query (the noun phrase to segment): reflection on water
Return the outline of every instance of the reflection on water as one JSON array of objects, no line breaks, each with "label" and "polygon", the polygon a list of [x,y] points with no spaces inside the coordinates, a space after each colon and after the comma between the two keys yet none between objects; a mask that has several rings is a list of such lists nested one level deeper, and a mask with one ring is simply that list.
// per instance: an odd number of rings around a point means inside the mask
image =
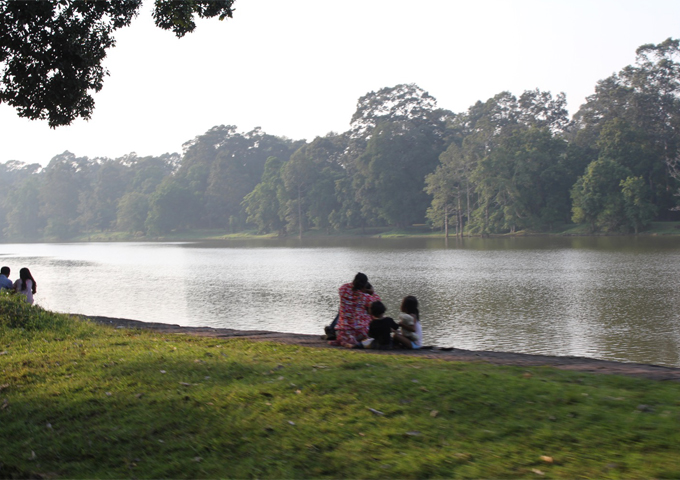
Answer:
[{"label": "reflection on water", "polygon": [[13,269],[13,279],[21,266],[29,266],[40,286],[35,300],[47,309],[179,324],[320,334],[337,311],[337,288],[360,270],[367,274],[388,307],[388,314],[396,315],[401,297],[411,293],[421,300],[425,340],[429,344],[469,349],[580,356],[680,366],[680,238],[582,237],[534,237],[494,239],[362,239],[344,238],[236,240],[195,243],[25,244],[0,245],[0,261]]}]

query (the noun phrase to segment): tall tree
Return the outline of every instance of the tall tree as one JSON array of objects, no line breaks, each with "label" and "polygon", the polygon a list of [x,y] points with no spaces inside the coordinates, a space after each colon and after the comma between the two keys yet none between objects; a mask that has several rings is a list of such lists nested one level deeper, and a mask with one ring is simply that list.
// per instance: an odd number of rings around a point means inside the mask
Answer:
[{"label": "tall tree", "polygon": [[345,146],[341,138],[331,135],[324,137],[318,137],[309,144],[298,149],[282,167],[281,174],[287,192],[288,200],[285,211],[289,230],[296,228],[300,238],[308,227],[313,223],[322,228],[328,228],[330,224],[330,214],[337,209],[337,202],[335,192],[335,181],[339,176],[341,167],[338,160]]},{"label": "tall tree", "polygon": [[631,176],[630,170],[613,160],[604,157],[589,164],[583,176],[578,179],[572,190],[573,208],[573,222],[578,223],[587,223],[592,233],[602,228],[606,231],[616,231],[626,224],[624,209],[624,200],[621,190],[621,183]]},{"label": "tall tree", "polygon": [[145,232],[145,223],[147,219],[149,211],[149,195],[133,191],[125,194],[120,200],[117,208],[116,225],[118,229],[132,233]]},{"label": "tall tree", "polygon": [[44,182],[40,191],[41,207],[41,214],[46,220],[45,237],[62,240],[74,235],[78,230],[77,222],[79,199],[83,184],[82,177],[78,175],[88,168],[88,159],[84,157],[78,157],[67,151],[62,154],[55,156],[46,167],[44,174]]},{"label": "tall tree", "polygon": [[[680,41],[670,38],[657,45],[649,44],[637,48],[635,64],[626,67],[616,74],[599,82],[594,93],[574,116],[574,126],[571,130],[571,140],[582,146],[599,144],[607,135],[606,128],[619,130],[619,144],[635,148],[644,145],[645,153],[635,165],[636,176],[643,176],[649,187],[654,201],[660,208],[659,213],[666,212],[677,204],[672,194],[680,184],[673,178],[671,165],[680,150]],[[627,141],[626,137],[636,136],[639,140]],[[628,152],[627,157],[635,159],[635,152]],[[616,158],[626,158],[620,151]]]},{"label": "tall tree", "polygon": [[108,230],[115,226],[117,215],[118,203],[128,188],[131,178],[130,168],[126,166],[119,160],[101,159],[96,165],[97,167],[89,189],[80,195],[79,218],[82,227],[87,230],[94,229],[102,231]]},{"label": "tall tree", "polygon": [[12,188],[5,205],[6,213],[6,223],[4,229],[4,234],[11,239],[22,240],[37,240],[41,236],[44,223],[40,215],[40,182],[36,175],[24,179],[22,183]]},{"label": "tall tree", "polygon": [[621,191],[623,196],[624,212],[628,226],[632,228],[637,235],[640,230],[650,224],[656,214],[657,207],[651,202],[647,184],[642,177],[628,177],[620,182]]},{"label": "tall tree", "polygon": [[265,165],[261,181],[243,200],[243,205],[248,216],[247,221],[256,225],[259,233],[278,232],[279,236],[283,235],[286,225],[284,207],[287,202],[285,188],[281,174],[283,163],[277,157],[269,157]]},{"label": "tall tree", "polygon": [[559,137],[567,124],[564,95],[560,94],[554,98],[550,92],[525,91],[518,99],[508,92],[502,92],[484,102],[478,102],[465,113],[457,116],[454,125],[462,138],[460,152],[470,169],[469,181],[474,191],[473,195],[465,195],[467,208],[475,204],[473,214],[466,212],[471,232],[484,234],[515,230],[523,228],[543,228],[564,219],[569,211],[568,192],[576,177],[575,173],[567,183],[562,178],[571,171],[567,166],[569,158],[565,156],[566,143]]},{"label": "tall tree", "polygon": [[374,128],[365,153],[356,161],[363,181],[361,186],[365,191],[362,202],[366,208],[374,209],[387,223],[403,227],[424,221],[429,199],[424,191],[426,175],[435,170],[439,156],[444,147],[444,141],[430,125],[405,121],[383,121]]},{"label": "tall tree", "polygon": [[463,235],[463,208],[465,204],[466,187],[469,180],[469,173],[465,155],[460,148],[454,142],[439,156],[440,164],[433,173],[426,176],[425,181],[426,185],[425,191],[433,197],[431,204],[427,211],[427,216],[434,227],[442,227],[445,233],[445,237],[449,237],[449,221],[455,214],[456,222],[456,235]]},{"label": "tall tree", "polygon": [[[351,207],[354,200],[359,203],[364,221],[370,219],[402,225],[424,220],[428,202],[427,195],[423,192],[425,176],[435,170],[439,154],[445,149],[449,142],[447,125],[454,117],[453,113],[437,108],[436,99],[414,84],[403,84],[366,94],[360,98],[351,122],[350,139],[346,154],[341,161],[351,181],[352,188],[348,189],[348,181],[343,181],[338,184],[342,192],[354,191],[354,199],[344,199],[342,211],[355,214],[357,209]],[[400,195],[390,195],[389,191],[399,191]]]},{"label": "tall tree", "polygon": [[204,227],[227,227],[234,224],[245,224],[246,216],[241,204],[245,196],[254,189],[261,179],[267,158],[273,155],[285,163],[290,156],[303,142],[296,142],[267,134],[258,128],[246,133],[239,133],[236,126],[231,125],[227,126],[222,125],[213,128],[184,145],[185,151],[176,179],[201,198],[202,209],[196,214]]},{"label": "tall tree", "polygon": [[183,231],[196,225],[196,213],[200,208],[199,199],[189,188],[181,186],[174,178],[167,178],[150,197],[149,206],[149,212],[145,225],[149,232],[153,234],[167,234],[174,230]]}]

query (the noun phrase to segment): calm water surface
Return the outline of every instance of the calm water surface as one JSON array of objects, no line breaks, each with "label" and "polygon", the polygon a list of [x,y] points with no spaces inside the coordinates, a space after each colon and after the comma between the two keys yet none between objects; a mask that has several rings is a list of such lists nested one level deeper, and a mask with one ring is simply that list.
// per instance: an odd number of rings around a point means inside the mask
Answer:
[{"label": "calm water surface", "polygon": [[11,267],[13,280],[22,266],[30,267],[38,283],[37,303],[52,310],[177,324],[320,334],[338,309],[337,287],[351,280],[357,271],[365,272],[388,307],[388,314],[397,315],[401,297],[413,293],[421,300],[425,343],[469,349],[590,357],[622,361],[680,366],[680,237],[620,238],[538,238],[448,240],[438,239],[364,239],[240,240],[194,243],[0,244],[0,262]]}]

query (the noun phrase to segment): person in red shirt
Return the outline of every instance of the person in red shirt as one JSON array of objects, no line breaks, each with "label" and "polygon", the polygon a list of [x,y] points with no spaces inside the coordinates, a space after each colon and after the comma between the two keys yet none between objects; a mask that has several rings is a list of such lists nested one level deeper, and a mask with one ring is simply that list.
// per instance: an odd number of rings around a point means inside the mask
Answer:
[{"label": "person in red shirt", "polygon": [[336,328],[337,336],[336,340],[329,342],[332,345],[340,345],[349,348],[354,348],[363,340],[368,338],[368,329],[371,319],[368,310],[372,302],[380,301],[380,297],[373,292],[372,289],[367,289],[368,279],[366,275],[360,272],[356,274],[352,283],[343,284],[339,289],[340,304],[338,322]]}]

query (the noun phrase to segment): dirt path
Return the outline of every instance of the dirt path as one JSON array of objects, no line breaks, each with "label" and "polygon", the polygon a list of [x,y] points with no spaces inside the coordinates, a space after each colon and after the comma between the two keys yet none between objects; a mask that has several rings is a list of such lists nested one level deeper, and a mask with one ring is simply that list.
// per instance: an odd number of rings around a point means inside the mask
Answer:
[{"label": "dirt path", "polygon": [[[605,374],[618,374],[657,380],[676,381],[680,382],[680,368],[676,368],[644,364],[624,363],[577,357],[562,357],[486,351],[475,351],[434,347],[430,349],[416,351],[402,350],[379,351],[375,350],[360,350],[367,353],[385,355],[411,355],[426,358],[433,358],[443,360],[473,362],[483,362],[500,365],[525,366],[550,366],[560,369]],[[220,338],[241,338],[259,341],[269,341],[308,347],[335,349],[322,340],[320,335],[311,335],[284,333],[267,331],[245,331],[229,329],[204,327],[184,327],[177,325],[158,323],[150,323],[134,320],[94,316],[81,316],[97,323],[115,328],[131,328],[150,329],[173,334],[182,334]]]}]

